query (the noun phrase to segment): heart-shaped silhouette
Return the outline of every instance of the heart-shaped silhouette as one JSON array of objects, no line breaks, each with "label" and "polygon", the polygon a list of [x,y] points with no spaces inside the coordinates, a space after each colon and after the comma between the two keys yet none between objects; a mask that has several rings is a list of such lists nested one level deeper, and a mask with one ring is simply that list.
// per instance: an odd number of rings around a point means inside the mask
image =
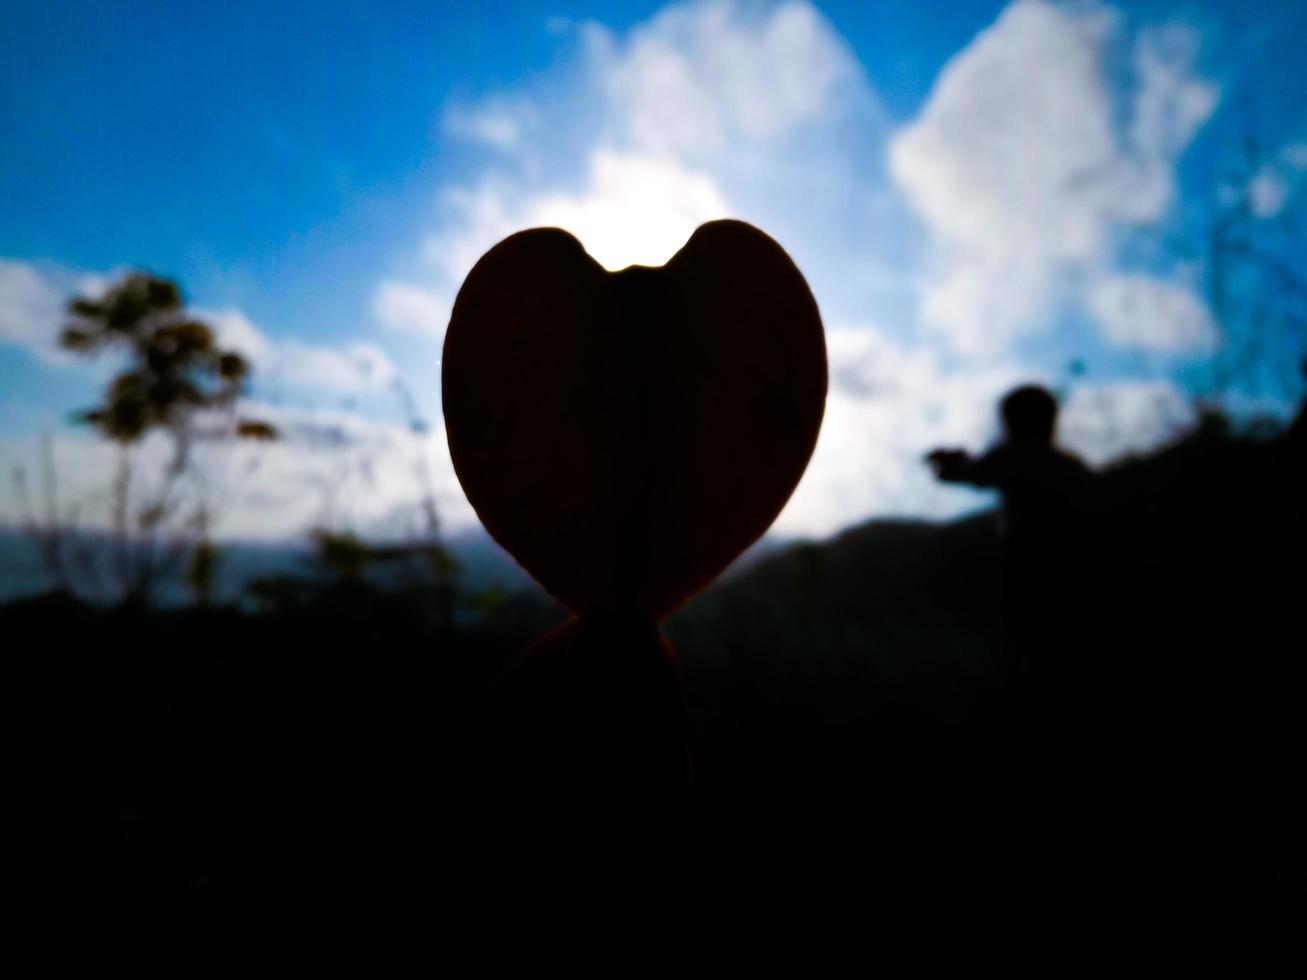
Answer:
[{"label": "heart-shaped silhouette", "polygon": [[796,486],[815,445],[824,409],[827,380],[824,337],[817,305],[801,274],[780,245],[758,229],[737,220],[705,223],[666,265],[607,272],[565,230],[536,228],[508,237],[479,259],[458,294],[445,340],[442,371],[443,407],[453,464],[469,500],[491,535],[550,593],[585,620],[630,618],[656,623],[708,583],[769,527]]}]

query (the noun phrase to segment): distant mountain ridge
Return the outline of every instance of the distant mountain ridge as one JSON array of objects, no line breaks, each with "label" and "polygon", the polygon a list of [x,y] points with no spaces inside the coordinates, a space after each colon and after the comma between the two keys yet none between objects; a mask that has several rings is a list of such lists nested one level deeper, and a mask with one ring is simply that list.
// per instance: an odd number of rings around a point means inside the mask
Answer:
[{"label": "distant mountain ridge", "polygon": [[[277,576],[318,577],[324,572],[316,562],[311,541],[291,539],[271,542],[232,541],[219,543],[218,581],[214,592],[217,603],[237,601],[251,583],[261,578]],[[540,592],[539,587],[524,569],[486,533],[478,528],[459,532],[441,540],[456,562],[458,587],[471,593],[495,588],[507,592]],[[30,534],[14,528],[0,527],[0,604],[53,591],[58,583],[43,560],[41,544]],[[79,531],[71,534],[85,549],[106,558],[114,540],[108,532]],[[787,543],[765,538],[743,554],[727,572],[727,577]],[[185,604],[190,598],[182,582],[175,579],[161,586],[159,600],[166,605]],[[386,587],[385,572],[376,577],[378,586]]]},{"label": "distant mountain ridge", "polygon": [[[257,542],[235,541],[219,543],[218,581],[214,591],[217,602],[235,601],[250,584],[260,578],[283,575],[311,577],[323,574],[315,562],[312,543],[289,539],[283,542]],[[459,583],[471,590],[498,587],[510,592],[535,588],[529,576],[482,531],[468,531],[450,537],[443,542],[458,563]],[[40,544],[30,534],[11,528],[0,528],[0,603],[50,592],[57,584],[42,557]],[[74,531],[75,538],[93,552],[105,553],[113,540],[107,532]],[[189,598],[181,581],[170,581],[161,588],[160,601],[168,605],[183,604]]]}]

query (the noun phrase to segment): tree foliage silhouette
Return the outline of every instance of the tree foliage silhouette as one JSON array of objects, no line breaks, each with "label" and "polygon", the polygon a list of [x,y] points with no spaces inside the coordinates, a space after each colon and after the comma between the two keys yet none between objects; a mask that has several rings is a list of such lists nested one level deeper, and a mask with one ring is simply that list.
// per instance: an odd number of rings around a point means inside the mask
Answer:
[{"label": "tree foliage silhouette", "polygon": [[[125,350],[129,363],[109,381],[101,403],[76,414],[77,421],[90,425],[118,447],[118,466],[113,491],[113,520],[117,538],[119,591],[124,599],[146,599],[162,572],[192,553],[192,587],[203,601],[211,587],[217,554],[208,538],[211,505],[203,496],[186,506],[178,490],[185,476],[201,481],[193,465],[193,449],[199,438],[276,439],[277,431],[268,422],[235,417],[235,404],[250,375],[250,364],[237,352],[219,347],[212,328],[187,312],[179,286],[168,280],[140,272],[130,273],[97,299],[75,298],[67,306],[70,320],[60,335],[60,347],[86,357],[108,350]],[[166,435],[171,450],[160,485],[132,509],[132,449],[156,431]],[[166,529],[172,539],[161,548],[159,538]]]}]

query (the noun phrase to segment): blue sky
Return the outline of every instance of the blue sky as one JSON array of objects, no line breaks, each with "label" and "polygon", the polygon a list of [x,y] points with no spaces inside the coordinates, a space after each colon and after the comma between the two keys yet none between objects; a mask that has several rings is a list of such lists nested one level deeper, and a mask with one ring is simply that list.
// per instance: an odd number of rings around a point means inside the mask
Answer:
[{"label": "blue sky", "polygon": [[[932,486],[916,460],[937,441],[979,446],[992,434],[991,402],[1011,382],[1037,377],[1063,389],[1068,443],[1097,462],[1163,441],[1185,426],[1220,357],[1263,334],[1262,364],[1219,392],[1231,405],[1283,414],[1298,396],[1288,365],[1303,347],[1280,321],[1303,311],[1291,297],[1254,321],[1247,313],[1265,287],[1256,268],[1236,271],[1229,309],[1213,308],[1210,257],[1195,247],[1220,209],[1243,208],[1250,238],[1296,269],[1307,255],[1296,229],[1307,162],[1307,89],[1300,62],[1307,7],[1285,3],[975,3],[296,4],[10,3],[0,19],[0,463],[30,468],[34,435],[54,433],[66,497],[89,522],[103,501],[109,457],[65,420],[112,371],[112,365],[73,362],[54,351],[59,303],[128,267],[144,267],[181,281],[193,305],[256,363],[250,402],[278,418],[289,438],[254,461],[214,463],[263,485],[229,507],[225,534],[269,538],[327,520],[382,534],[400,529],[414,505],[413,459],[428,458],[450,527],[472,522],[448,466],[439,425],[438,357],[443,320],[469,262],[501,236],[528,224],[564,223],[607,265],[663,261],[699,221],[728,214],[756,222],[790,249],[812,284],[828,328],[833,384],[827,423],[812,468],[779,528],[820,535],[872,514],[949,515],[976,504],[966,492]],[[392,382],[405,384],[434,428],[423,437],[404,430]],[[0,488],[0,520],[16,520],[18,503]],[[1241,157],[1247,136],[1258,141],[1252,162]]]}]

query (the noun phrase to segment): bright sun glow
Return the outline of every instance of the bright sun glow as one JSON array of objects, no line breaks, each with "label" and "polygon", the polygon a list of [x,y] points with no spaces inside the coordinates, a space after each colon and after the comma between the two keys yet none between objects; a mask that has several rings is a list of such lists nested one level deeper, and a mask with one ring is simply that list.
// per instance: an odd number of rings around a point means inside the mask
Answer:
[{"label": "bright sun glow", "polygon": [[531,225],[565,227],[580,240],[590,255],[611,272],[634,264],[656,266],[664,264],[682,247],[697,227],[705,222],[729,216],[729,210],[711,180],[667,159],[602,152],[595,154],[590,192],[582,197],[549,196],[539,201],[531,215]]}]

